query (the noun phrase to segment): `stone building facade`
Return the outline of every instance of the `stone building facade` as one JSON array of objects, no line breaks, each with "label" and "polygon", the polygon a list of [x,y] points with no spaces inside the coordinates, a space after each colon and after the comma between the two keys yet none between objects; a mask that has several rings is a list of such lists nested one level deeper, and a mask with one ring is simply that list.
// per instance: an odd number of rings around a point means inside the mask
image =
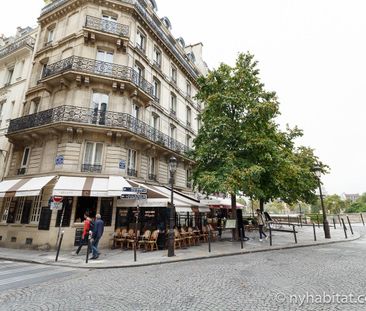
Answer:
[{"label": "stone building facade", "polygon": [[[55,0],[43,9],[39,18],[38,38],[34,53],[34,60],[24,101],[18,109],[20,117],[15,118],[14,111],[6,134],[12,146],[9,156],[6,180],[0,186],[0,194],[3,198],[1,205],[0,232],[1,244],[19,246],[27,244],[33,247],[44,244],[55,245],[60,222],[65,232],[65,247],[72,247],[76,230],[81,226],[83,212],[101,213],[106,222],[106,235],[113,233],[116,226],[117,213],[131,213],[120,208],[130,208],[136,203],[119,200],[118,195],[110,189],[114,177],[119,177],[146,185],[167,185],[169,181],[168,160],[173,155],[179,160],[175,179],[175,187],[183,191],[190,191],[190,171],[192,163],[187,155],[200,125],[197,117],[202,107],[193,99],[197,91],[197,76],[207,73],[207,67],[202,58],[202,44],[186,46],[182,38],[176,39],[172,36],[169,18],[158,18],[155,1],[113,0],[100,1],[88,0]],[[50,200],[61,181],[65,184],[72,182],[67,190],[56,193],[63,196],[63,211],[49,210]],[[109,239],[105,239],[102,244],[107,245]]]}]

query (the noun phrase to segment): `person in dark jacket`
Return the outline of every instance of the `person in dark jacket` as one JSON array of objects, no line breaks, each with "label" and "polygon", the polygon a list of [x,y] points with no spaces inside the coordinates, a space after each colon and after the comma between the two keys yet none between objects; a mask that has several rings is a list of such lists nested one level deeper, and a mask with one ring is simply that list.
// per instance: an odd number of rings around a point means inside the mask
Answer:
[{"label": "person in dark jacket", "polygon": [[92,255],[91,259],[96,259],[98,258],[100,254],[98,249],[98,245],[101,238],[103,234],[104,230],[104,223],[102,219],[100,214],[97,214],[96,217],[92,234],[92,240],[93,238],[92,245],[92,251],[93,257]]}]

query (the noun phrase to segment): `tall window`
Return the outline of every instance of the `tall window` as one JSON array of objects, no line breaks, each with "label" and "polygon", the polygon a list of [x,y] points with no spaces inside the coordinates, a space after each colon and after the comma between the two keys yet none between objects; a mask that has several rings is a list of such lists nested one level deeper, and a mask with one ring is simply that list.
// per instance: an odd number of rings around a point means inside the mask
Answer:
[{"label": "tall window", "polygon": [[113,52],[109,51],[102,50],[98,50],[97,53],[96,60],[99,62],[96,62],[95,69],[96,72],[99,73],[108,74],[112,74],[113,68],[113,56],[114,56]]},{"label": "tall window", "polygon": [[192,172],[189,168],[187,171],[186,169],[186,178],[187,184],[186,182],[187,188],[191,188],[192,184],[191,180],[192,178]]},{"label": "tall window", "polygon": [[10,85],[11,84],[14,72],[14,67],[10,67],[12,68],[8,68],[7,78],[6,83],[6,85]]},{"label": "tall window", "polygon": [[187,97],[189,97],[190,99],[191,95],[191,86],[190,82],[186,81],[186,93]]},{"label": "tall window", "polygon": [[30,154],[30,147],[25,147],[24,152],[23,150],[23,155],[21,163],[21,168],[24,168],[25,169],[28,165]]},{"label": "tall window", "polygon": [[149,180],[156,180],[156,159],[153,157],[149,157],[149,164],[148,171],[149,177],[148,175]]},{"label": "tall window", "polygon": [[137,154],[136,150],[130,149],[128,151],[128,156],[127,171],[127,175],[137,177]]},{"label": "tall window", "polygon": [[171,65],[171,80],[175,83],[177,83],[177,68],[173,65]]},{"label": "tall window", "polygon": [[134,103],[132,106],[132,116],[138,120],[140,116],[140,107]]},{"label": "tall window", "polygon": [[159,68],[161,68],[162,54],[160,50],[155,46],[154,45],[153,60],[154,64]]},{"label": "tall window", "polygon": [[186,109],[186,123],[188,127],[191,127],[191,108],[187,106]]},{"label": "tall window", "polygon": [[91,105],[92,113],[91,123],[96,124],[105,125],[106,113],[108,107],[109,97],[107,94],[96,92],[94,92],[92,97],[92,101]]},{"label": "tall window", "polygon": [[22,76],[25,64],[25,60],[23,60],[19,63],[18,68],[18,75],[17,73],[18,78],[21,78]]},{"label": "tall window", "polygon": [[32,210],[30,220],[31,223],[38,223],[39,221],[42,207],[42,203],[41,198],[42,195],[39,195],[34,198],[32,206]]},{"label": "tall window", "polygon": [[177,129],[175,125],[171,124],[170,127],[170,137],[174,139],[176,139],[176,137]]},{"label": "tall window", "polygon": [[157,114],[153,112],[152,114],[151,121],[151,125],[154,129],[159,130],[160,128],[160,119],[158,114],[157,116]]},{"label": "tall window", "polygon": [[[16,207],[15,220],[11,222],[19,223],[21,220],[23,210],[25,199],[25,197],[20,197],[15,200],[17,200]],[[9,223],[9,218],[8,221]]]},{"label": "tall window", "polygon": [[2,120],[3,111],[4,105],[6,101],[7,100],[2,100],[4,101],[0,101],[0,120]]},{"label": "tall window", "polygon": [[136,43],[136,47],[142,51],[145,52],[146,48],[146,36],[139,28],[137,32]]},{"label": "tall window", "polygon": [[160,93],[161,87],[160,81],[156,78],[154,76],[153,81],[153,94],[156,100],[159,101],[160,97]]},{"label": "tall window", "polygon": [[86,142],[86,145],[84,157],[84,162],[82,166],[82,171],[84,171],[101,172],[102,166],[102,159],[103,145],[102,143]]},{"label": "tall window", "polygon": [[175,94],[173,93],[171,93],[170,98],[170,110],[171,114],[176,115],[177,109],[177,98]]},{"label": "tall window", "polygon": [[53,41],[54,40],[55,28],[53,27],[54,28],[50,28],[47,30],[46,45],[51,44]]},{"label": "tall window", "polygon": [[192,140],[190,135],[188,133],[186,136],[186,146],[190,148],[191,146],[191,140]]},{"label": "tall window", "polygon": [[11,197],[7,197],[3,202],[3,210],[2,215],[1,222],[6,222],[8,217],[9,210],[11,205],[12,199]]},{"label": "tall window", "polygon": [[144,77],[145,72],[144,68],[141,64],[136,62],[135,65],[135,69],[136,75],[135,79],[137,84],[141,84],[141,82]]}]

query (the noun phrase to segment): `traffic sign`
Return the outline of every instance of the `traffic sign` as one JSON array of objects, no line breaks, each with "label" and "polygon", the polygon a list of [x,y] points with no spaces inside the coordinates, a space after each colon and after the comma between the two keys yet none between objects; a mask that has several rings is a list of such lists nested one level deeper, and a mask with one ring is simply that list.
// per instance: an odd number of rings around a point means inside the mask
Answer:
[{"label": "traffic sign", "polygon": [[139,194],[147,194],[147,189],[140,187],[142,188],[136,187],[123,187],[123,192],[133,192]]},{"label": "traffic sign", "polygon": [[61,196],[55,196],[51,197],[50,209],[53,210],[62,210],[63,206],[63,197]]},{"label": "traffic sign", "polygon": [[121,197],[121,199],[138,200],[147,200],[147,195],[145,194],[122,194]]}]

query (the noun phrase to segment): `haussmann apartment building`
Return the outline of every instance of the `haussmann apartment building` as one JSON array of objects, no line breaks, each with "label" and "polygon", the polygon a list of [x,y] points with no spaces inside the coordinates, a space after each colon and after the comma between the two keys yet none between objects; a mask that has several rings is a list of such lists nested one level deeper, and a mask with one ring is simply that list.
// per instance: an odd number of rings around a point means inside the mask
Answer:
[{"label": "haussmann apartment building", "polygon": [[[44,7],[38,20],[38,29],[26,31],[0,49],[0,76],[1,146],[0,163],[6,162],[2,171],[5,178],[0,184],[0,245],[18,247],[55,246],[60,226],[65,233],[63,247],[72,248],[82,225],[84,213],[101,214],[106,226],[102,246],[107,247],[115,227],[127,227],[135,222],[136,202],[120,199],[124,186],[142,186],[148,189],[148,199],[142,202],[141,224],[146,228],[156,227],[158,222],[168,226],[166,212],[169,199],[169,177],[168,162],[172,155],[179,161],[175,175],[175,189],[187,194],[191,192],[190,175],[192,163],[186,154],[200,126],[197,116],[203,107],[193,99],[197,91],[197,77],[208,72],[202,57],[202,44],[186,45],[182,37],[176,39],[171,32],[171,23],[167,17],[159,18],[155,0],[104,0],[56,0]],[[203,212],[202,207],[195,208],[195,201],[177,194],[177,210]],[[63,210],[50,209],[53,196],[62,197]]]}]

